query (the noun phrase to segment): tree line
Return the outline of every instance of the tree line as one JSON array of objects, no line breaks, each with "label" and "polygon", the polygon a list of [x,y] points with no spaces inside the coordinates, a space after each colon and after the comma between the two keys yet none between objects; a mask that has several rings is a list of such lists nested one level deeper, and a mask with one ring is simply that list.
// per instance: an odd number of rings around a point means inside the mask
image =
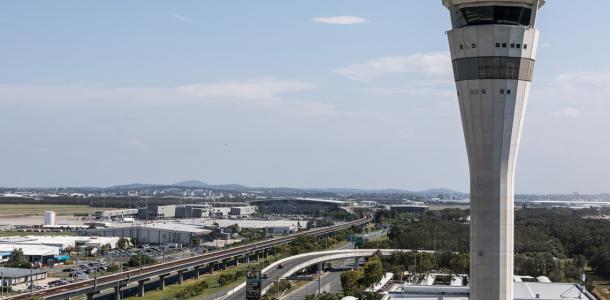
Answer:
[{"label": "tree line", "polygon": [[[595,274],[604,278],[610,278],[610,221],[590,218],[589,216],[610,214],[609,209],[594,208],[579,210],[564,208],[523,208],[515,211],[515,273],[536,276],[545,275],[555,281],[578,280],[580,274],[590,267]],[[365,248],[397,248],[420,249],[466,253],[469,251],[469,224],[466,217],[470,214],[467,210],[448,209],[440,211],[431,211],[422,216],[411,214],[392,214],[388,212],[380,212],[374,217],[377,222],[389,224],[388,240],[364,244]]]}]

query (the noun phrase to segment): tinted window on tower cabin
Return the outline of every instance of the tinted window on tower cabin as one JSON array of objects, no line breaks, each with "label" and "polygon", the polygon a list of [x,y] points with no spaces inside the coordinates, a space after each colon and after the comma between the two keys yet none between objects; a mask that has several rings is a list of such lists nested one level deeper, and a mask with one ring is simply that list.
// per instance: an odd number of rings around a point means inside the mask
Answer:
[{"label": "tinted window on tower cabin", "polygon": [[481,6],[477,7],[469,7],[463,8],[457,11],[456,23],[456,27],[460,27],[476,25],[501,24],[508,25],[517,25],[528,26],[530,25],[532,10],[524,7],[506,6]]}]

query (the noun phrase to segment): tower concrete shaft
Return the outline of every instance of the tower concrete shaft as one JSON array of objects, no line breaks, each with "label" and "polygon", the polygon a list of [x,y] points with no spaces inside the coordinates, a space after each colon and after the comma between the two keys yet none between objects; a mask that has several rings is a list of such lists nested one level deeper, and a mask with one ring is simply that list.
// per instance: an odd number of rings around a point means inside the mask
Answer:
[{"label": "tower concrete shaft", "polygon": [[447,32],[450,48],[464,133],[469,161],[471,221],[470,232],[470,300],[513,300],[514,183],[515,166],[526,105],[530,88],[538,43],[539,33],[534,27],[539,8],[544,4],[544,0],[442,0],[450,12],[453,29]]}]

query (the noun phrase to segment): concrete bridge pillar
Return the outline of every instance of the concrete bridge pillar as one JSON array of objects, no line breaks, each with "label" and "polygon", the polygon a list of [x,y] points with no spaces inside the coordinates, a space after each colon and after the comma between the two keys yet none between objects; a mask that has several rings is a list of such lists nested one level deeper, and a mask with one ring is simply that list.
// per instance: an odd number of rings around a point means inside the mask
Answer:
[{"label": "concrete bridge pillar", "polygon": [[117,300],[121,300],[121,289],[120,285],[114,287],[114,299]]},{"label": "concrete bridge pillar", "polygon": [[138,283],[138,297],[144,297],[145,289],[145,282],[146,282],[149,280],[147,279],[143,280],[139,280]]},{"label": "concrete bridge pillar", "polygon": [[179,270],[178,273],[178,284],[182,285],[184,282],[184,270]]},{"label": "concrete bridge pillar", "polygon": [[162,291],[165,290],[165,278],[170,274],[164,274],[159,276],[160,280],[159,281],[159,287],[160,285],[159,289]]},{"label": "concrete bridge pillar", "polygon": [[199,279],[200,277],[200,266],[196,266],[194,269],[194,279]]},{"label": "concrete bridge pillar", "polygon": [[321,262],[317,264],[317,273],[319,274],[323,273],[323,263]]},{"label": "concrete bridge pillar", "polygon": [[[99,291],[94,291],[96,292],[91,292],[86,294],[87,300],[93,300],[95,295],[99,294]],[[69,300],[69,298],[67,299]]]}]

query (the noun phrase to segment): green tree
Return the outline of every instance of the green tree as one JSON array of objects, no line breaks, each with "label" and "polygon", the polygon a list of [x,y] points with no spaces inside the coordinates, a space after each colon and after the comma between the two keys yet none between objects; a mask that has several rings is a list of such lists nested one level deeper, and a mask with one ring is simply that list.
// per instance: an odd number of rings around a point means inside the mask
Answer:
[{"label": "green tree", "polygon": [[344,295],[355,296],[360,294],[364,289],[361,287],[360,282],[363,276],[362,270],[356,270],[344,272],[340,275],[341,284]]},{"label": "green tree", "polygon": [[12,251],[8,261],[7,260],[6,267],[30,269],[32,267],[31,263],[27,262],[25,259],[23,251],[20,247],[19,249],[15,249]]},{"label": "green tree", "polygon": [[126,239],[122,238],[118,240],[117,244],[117,248],[122,249],[120,250],[125,250],[129,248],[129,241]]},{"label": "green tree", "polygon": [[156,263],[155,259],[147,255],[132,255],[127,263],[127,266],[133,267],[137,267],[149,265]]},{"label": "green tree", "polygon": [[103,255],[104,254],[109,251],[111,250],[111,245],[109,244],[105,244],[101,246],[100,251]]},{"label": "green tree", "polygon": [[371,288],[382,280],[384,275],[381,259],[376,255],[371,257],[371,259],[364,265],[363,270],[363,276],[360,280],[361,285],[367,288]]},{"label": "green tree", "polygon": [[129,239],[131,245],[135,247],[139,247],[140,246],[140,242],[138,238],[136,237],[131,237],[130,240]]}]

